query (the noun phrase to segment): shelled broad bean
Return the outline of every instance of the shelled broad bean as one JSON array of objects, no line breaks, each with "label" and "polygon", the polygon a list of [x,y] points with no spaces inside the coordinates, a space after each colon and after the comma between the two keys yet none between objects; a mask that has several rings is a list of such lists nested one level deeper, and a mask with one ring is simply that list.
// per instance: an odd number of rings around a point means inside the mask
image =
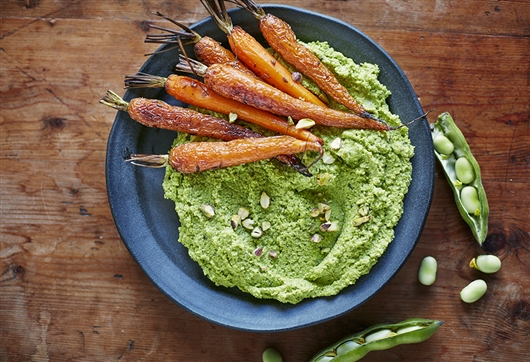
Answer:
[{"label": "shelled broad bean", "polygon": [[470,227],[475,238],[481,246],[486,238],[488,231],[488,224],[489,208],[484,187],[483,188],[480,168],[478,163],[472,153],[464,136],[457,126],[449,113],[446,112],[439,115],[437,121],[431,125],[431,130],[435,154],[443,169],[446,177],[453,191],[457,207],[462,217]]},{"label": "shelled broad bean", "polygon": [[363,331],[344,338],[316,354],[309,362],[349,362],[358,361],[371,351],[382,350],[388,349],[403,344],[419,343],[428,339],[436,332],[443,322],[442,321],[419,318],[411,318],[399,323],[393,324],[378,324],[368,328]]}]

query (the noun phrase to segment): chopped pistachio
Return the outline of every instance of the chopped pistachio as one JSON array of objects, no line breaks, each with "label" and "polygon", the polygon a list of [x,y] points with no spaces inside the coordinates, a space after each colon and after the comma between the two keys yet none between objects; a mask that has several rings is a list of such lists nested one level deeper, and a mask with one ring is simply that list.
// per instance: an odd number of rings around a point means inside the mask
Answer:
[{"label": "chopped pistachio", "polygon": [[317,217],[322,214],[321,213],[320,210],[316,207],[312,209],[310,213],[310,216],[315,218],[316,217]]},{"label": "chopped pistachio", "polygon": [[331,143],[330,141],[329,147],[334,150],[336,150],[340,149],[342,145],[342,141],[341,138],[337,137]]},{"label": "chopped pistachio", "polygon": [[360,226],[360,225],[365,223],[369,221],[370,219],[370,215],[365,215],[367,216],[364,216],[357,218],[353,220],[354,226]]},{"label": "chopped pistachio", "polygon": [[277,258],[277,252],[274,250],[270,250],[269,252],[269,256],[272,258]]},{"label": "chopped pistachio", "polygon": [[243,220],[242,219],[241,223],[244,228],[251,230],[254,228],[254,220],[249,218],[247,218]]},{"label": "chopped pistachio", "polygon": [[231,219],[231,225],[234,230],[236,230],[238,226],[241,222],[241,217],[238,215],[233,215]]},{"label": "chopped pistachio", "polygon": [[261,228],[257,227],[253,229],[251,233],[251,236],[255,238],[260,238],[263,234],[263,230],[262,232]]},{"label": "chopped pistachio", "polygon": [[308,118],[304,118],[299,120],[295,127],[297,129],[308,129],[312,127],[316,124],[315,121],[312,120]]},{"label": "chopped pistachio", "polygon": [[322,162],[325,164],[333,164],[335,162],[335,158],[331,155],[327,153],[324,153],[322,157]]},{"label": "chopped pistachio", "polygon": [[263,191],[260,197],[260,202],[261,206],[265,209],[269,207],[270,205],[270,197],[264,192]]},{"label": "chopped pistachio", "polygon": [[321,214],[324,214],[326,211],[331,210],[331,206],[325,203],[318,203],[317,207]]},{"label": "chopped pistachio", "polygon": [[265,231],[269,229],[270,229],[271,225],[271,223],[267,221],[263,221],[262,224],[262,230]]},{"label": "chopped pistachio", "polygon": [[359,215],[364,216],[368,215],[369,211],[369,207],[366,205],[364,205],[360,207],[358,211]]},{"label": "chopped pistachio", "polygon": [[290,126],[294,126],[295,124],[295,123],[291,116],[289,116],[287,117],[288,125]]},{"label": "chopped pistachio", "polygon": [[338,229],[338,221],[326,221],[325,223],[321,224],[320,229],[321,231],[326,232],[330,232],[337,231]]},{"label": "chopped pistachio", "polygon": [[315,243],[318,243],[322,241],[323,237],[319,234],[315,234],[311,237],[311,241]]},{"label": "chopped pistachio", "polygon": [[263,252],[263,248],[260,246],[256,248],[253,253],[257,256],[261,256]]},{"label": "chopped pistachio", "polygon": [[324,219],[327,221],[329,221],[331,217],[331,209],[329,209],[325,211],[324,215]]},{"label": "chopped pistachio", "polygon": [[206,204],[202,204],[199,208],[202,213],[208,218],[213,218],[213,217],[215,214],[214,208],[210,205]]},{"label": "chopped pistachio", "polygon": [[238,211],[237,215],[239,215],[241,219],[242,220],[246,219],[249,215],[249,210],[246,208],[241,207],[241,208],[238,209]]},{"label": "chopped pistachio", "polygon": [[233,113],[229,113],[229,123],[233,123],[237,120],[238,116],[237,114]]},{"label": "chopped pistachio", "polygon": [[318,185],[323,186],[327,185],[329,182],[331,178],[331,175],[328,173],[324,173],[316,176],[316,181]]}]

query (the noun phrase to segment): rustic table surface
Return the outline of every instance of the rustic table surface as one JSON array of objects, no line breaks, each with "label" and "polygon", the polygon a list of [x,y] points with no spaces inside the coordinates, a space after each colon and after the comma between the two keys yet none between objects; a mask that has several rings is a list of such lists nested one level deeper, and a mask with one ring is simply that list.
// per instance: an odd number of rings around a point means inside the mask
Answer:
[{"label": "rustic table surface", "polygon": [[[376,323],[397,322],[413,316],[444,320],[444,325],[426,342],[367,354],[365,361],[514,361],[530,352],[530,48],[530,2],[523,0],[497,1],[461,0],[375,1],[287,0],[280,3],[325,13],[352,24],[382,46],[405,71],[425,110],[437,109],[427,117],[432,123],[443,110],[451,113],[468,140],[482,170],[490,207],[489,235],[482,250],[457,212],[451,191],[438,164],[436,168],[434,198],[422,237],[405,266],[377,295],[357,309],[337,319],[293,331],[273,333],[257,333],[234,330],[205,321],[173,303],[152,284],[128,252],[116,230],[108,204],[105,179],[105,156],[107,140],[116,112],[97,103],[107,89],[121,90],[124,75],[136,72],[157,45],[143,43],[150,23],[163,22],[151,13],[158,10],[189,25],[208,16],[199,0],[175,1],[146,0],[141,2],[61,0],[1,0],[0,71],[1,202],[0,361],[260,361],[263,349],[272,346],[282,353],[285,361],[306,361],[317,351],[340,338]],[[480,253],[496,253],[503,261],[500,273],[483,276],[468,269],[468,260]],[[440,264],[436,284],[427,288],[417,283],[417,268],[425,255],[435,256]],[[459,290],[479,275],[488,281],[488,294],[472,305],[459,300]]]}]

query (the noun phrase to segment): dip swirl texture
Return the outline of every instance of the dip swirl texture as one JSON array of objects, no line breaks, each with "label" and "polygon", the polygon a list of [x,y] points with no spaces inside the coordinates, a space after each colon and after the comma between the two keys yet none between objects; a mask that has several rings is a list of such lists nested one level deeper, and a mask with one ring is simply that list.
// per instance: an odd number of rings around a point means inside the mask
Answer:
[{"label": "dip swirl texture", "polygon": [[[273,160],[265,161],[195,174],[180,174],[167,167],[163,185],[166,198],[173,200],[180,220],[179,240],[188,250],[190,257],[198,263],[206,276],[218,286],[235,287],[256,297],[295,304],[307,298],[335,295],[370,271],[394,237],[394,229],[403,212],[403,201],[411,180],[412,166],[410,160],[414,153],[406,127],[385,133],[376,131],[335,129],[316,126],[313,131],[325,140],[324,152],[335,160],[331,163],[319,162],[310,169],[314,177],[305,177]],[[326,43],[315,42],[307,44],[321,60],[368,110],[391,125],[400,125],[399,118],[390,112],[385,99],[391,94],[377,79],[379,68],[371,64],[358,64],[334,50]],[[238,213],[239,208],[246,208],[255,226],[270,225],[259,238],[251,235],[251,231],[240,225],[234,230],[231,224],[232,216]],[[311,212],[320,204],[330,205],[329,220],[339,225],[337,231],[321,231],[320,227],[326,221],[323,214],[314,217]],[[212,206],[216,213],[212,218],[206,217],[200,209],[205,204]],[[260,196],[264,191],[270,198],[270,206],[264,209],[260,204]],[[180,133],[174,143],[194,141],[195,137]],[[309,153],[301,156],[306,164],[311,162],[317,155]],[[339,149],[329,147],[337,137],[342,141]],[[341,108],[332,102],[331,107]],[[321,238],[312,238],[317,233]]]}]

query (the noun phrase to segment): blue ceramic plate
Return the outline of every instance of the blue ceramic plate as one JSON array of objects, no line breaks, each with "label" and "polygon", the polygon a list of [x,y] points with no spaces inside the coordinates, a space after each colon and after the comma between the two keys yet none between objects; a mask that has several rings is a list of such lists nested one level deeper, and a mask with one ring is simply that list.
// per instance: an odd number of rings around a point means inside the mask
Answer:
[{"label": "blue ceramic plate", "polygon": [[[132,120],[123,112],[118,112],[108,140],[106,175],[109,203],[119,233],[130,253],[153,283],[170,299],[188,311],[214,323],[236,329],[251,331],[286,331],[312,325],[338,317],[358,307],[368,300],[393,278],[409,257],[421,234],[432,200],[434,181],[434,159],[429,128],[426,120],[419,121],[410,126],[410,137],[415,148],[412,182],[404,203],[404,215],[395,229],[395,239],[368,275],[361,277],[356,284],[345,289],[335,296],[306,300],[296,305],[285,304],[272,300],[259,300],[234,288],[217,287],[205,277],[198,264],[189,258],[187,251],[178,241],[179,220],[172,201],[164,199],[162,185],[165,170],[136,167],[123,161],[132,153],[164,154],[168,151],[176,134],[172,132],[144,127]],[[378,64],[381,70],[379,79],[393,93],[388,100],[391,111],[407,121],[419,117],[423,112],[416,95],[403,72],[384,50],[354,27],[337,19],[301,9],[275,5],[262,8],[289,23],[302,41],[327,41],[337,50],[352,58],[358,63],[367,62]],[[178,57],[177,50],[152,55],[139,71],[164,76],[170,75]],[[258,29],[258,23],[247,11],[233,8],[229,13],[234,24],[240,25],[259,40],[263,41]],[[226,44],[226,36],[211,19],[207,18],[191,27],[202,35],[208,35]],[[160,99],[173,104],[178,104],[161,89],[127,90],[125,100],[140,96]],[[194,54],[190,46],[187,54]]]}]

